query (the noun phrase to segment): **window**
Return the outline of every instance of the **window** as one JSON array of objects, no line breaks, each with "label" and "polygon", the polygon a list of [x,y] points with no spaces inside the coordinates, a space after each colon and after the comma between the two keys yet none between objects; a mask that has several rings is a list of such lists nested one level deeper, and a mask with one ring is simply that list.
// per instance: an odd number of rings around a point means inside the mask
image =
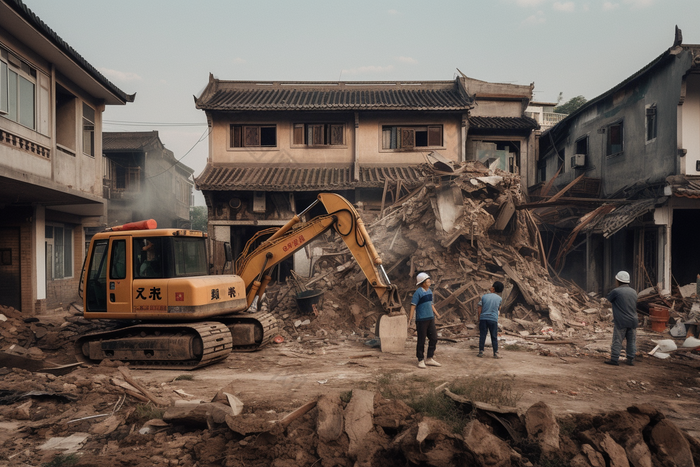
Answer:
[{"label": "window", "polygon": [[344,145],[344,124],[309,124],[299,123],[293,125],[293,145],[321,146]]},{"label": "window", "polygon": [[77,148],[76,128],[77,116],[78,109],[76,97],[68,91],[57,84],[56,87],[56,99],[55,103],[56,119],[56,141],[64,150],[68,149],[74,156]]},{"label": "window", "polygon": [[31,129],[36,129],[36,121],[35,117],[36,107],[36,70],[5,49],[0,48],[0,115]]},{"label": "window", "polygon": [[441,147],[443,143],[443,130],[441,125],[433,126],[384,126],[382,129],[382,149],[401,149],[408,150],[416,148]]},{"label": "window", "polygon": [[52,252],[52,258],[46,258],[52,260],[53,267],[48,276],[56,279],[69,278],[73,276],[73,258],[72,254],[73,232],[73,228],[60,225],[47,225],[45,229],[46,244],[53,247],[46,250]]},{"label": "window", "polygon": [[97,240],[94,245],[88,268],[87,275],[86,297],[87,311],[98,312],[106,311],[106,277],[108,240]]},{"label": "window", "polygon": [[624,123],[621,122],[611,125],[607,128],[607,134],[606,155],[610,156],[619,154],[623,152],[623,124]]},{"label": "window", "polygon": [[206,249],[206,245],[203,239],[195,238],[182,238],[178,237],[174,239],[175,276],[179,277],[186,276],[196,276],[208,274]]},{"label": "window", "polygon": [[134,278],[156,277],[160,278],[164,277],[163,272],[163,239],[159,237],[151,237],[147,238],[135,238],[133,241],[134,255],[135,259],[134,266]]},{"label": "window", "polygon": [[126,240],[115,240],[112,244],[110,266],[111,264],[110,278],[115,280],[126,279]]},{"label": "window", "polygon": [[651,141],[656,138],[657,134],[657,109],[655,104],[646,107],[646,140],[647,142]]},{"label": "window", "polygon": [[95,115],[95,110],[88,106],[87,104],[83,103],[83,153],[94,157],[95,152],[94,149]]},{"label": "window", "polygon": [[277,147],[276,130],[276,125],[231,125],[231,147],[237,148],[246,147]]},{"label": "window", "polygon": [[588,155],[588,136],[586,136],[576,141],[576,149],[575,154],[579,154]]},{"label": "window", "polygon": [[115,176],[113,188],[117,191],[121,191],[140,192],[140,167],[125,167],[115,164],[114,167],[115,171],[114,176]]}]

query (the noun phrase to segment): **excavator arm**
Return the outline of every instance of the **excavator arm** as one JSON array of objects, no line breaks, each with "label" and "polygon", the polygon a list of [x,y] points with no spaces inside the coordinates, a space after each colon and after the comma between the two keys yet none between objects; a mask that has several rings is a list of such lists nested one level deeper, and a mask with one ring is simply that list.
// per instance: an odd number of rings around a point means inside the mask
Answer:
[{"label": "excavator arm", "polygon": [[[287,224],[276,231],[258,247],[249,253],[246,250],[237,262],[237,274],[245,281],[248,306],[252,304],[256,296],[261,297],[270,278],[269,273],[273,267],[309,243],[323,233],[332,228],[341,236],[348,248],[377,294],[384,309],[390,315],[406,315],[401,303],[397,287],[390,282],[382,265],[382,261],[369,237],[363,222],[356,210],[345,198],[333,193],[320,193],[316,201],[303,212],[290,220]],[[328,214],[317,216],[306,222],[299,224],[301,217],[319,202],[323,204]]]}]

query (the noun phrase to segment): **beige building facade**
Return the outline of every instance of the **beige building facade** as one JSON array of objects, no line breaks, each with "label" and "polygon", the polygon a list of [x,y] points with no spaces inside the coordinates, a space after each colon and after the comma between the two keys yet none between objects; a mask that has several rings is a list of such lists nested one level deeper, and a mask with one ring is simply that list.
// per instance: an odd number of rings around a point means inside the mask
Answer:
[{"label": "beige building facade", "polygon": [[68,305],[77,298],[78,280],[84,252],[85,228],[102,223],[106,213],[102,187],[103,164],[101,142],[102,114],[106,105],[121,105],[134,100],[111,83],[35,15],[20,0],[0,0],[0,305],[11,306],[27,313]]},{"label": "beige building facade", "polygon": [[[447,81],[374,82],[260,82],[219,80],[210,75],[208,85],[196,100],[196,107],[205,111],[210,129],[208,166],[195,180],[196,187],[202,190],[209,209],[209,232],[215,246],[213,262],[217,259],[216,244],[231,242],[236,255],[250,237],[263,228],[280,225],[313,202],[319,192],[330,191],[341,194],[361,209],[379,212],[398,200],[427,178],[426,163],[439,160],[450,164],[476,159],[476,152],[470,153],[470,137],[517,142],[518,161],[508,167],[519,172],[520,160],[526,160],[531,148],[532,131],[538,124],[523,114],[532,90],[530,86],[510,88],[507,101],[483,92],[481,82],[463,76]],[[471,115],[481,103],[487,113],[472,124]],[[508,132],[515,121],[515,132]]]}]

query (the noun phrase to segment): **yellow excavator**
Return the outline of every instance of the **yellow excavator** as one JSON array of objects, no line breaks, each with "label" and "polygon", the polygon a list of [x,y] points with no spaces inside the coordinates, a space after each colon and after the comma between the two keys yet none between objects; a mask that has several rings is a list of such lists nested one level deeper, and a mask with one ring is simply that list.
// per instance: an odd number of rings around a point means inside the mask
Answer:
[{"label": "yellow excavator", "polygon": [[[253,351],[265,346],[277,334],[277,323],[272,314],[258,311],[255,305],[260,301],[271,278],[270,273],[273,267],[331,228],[340,235],[376,292],[385,311],[377,326],[383,351],[402,350],[406,337],[406,317],[396,285],[390,283],[379,256],[358,213],[346,199],[334,193],[322,193],[314,203],[283,226],[260,232],[248,242],[236,262],[236,274],[210,275],[205,233],[198,231],[179,229],[157,229],[154,219],[109,228],[92,238],[81,275],[80,288],[85,319],[135,321],[139,324],[79,337],[75,343],[76,355],[79,361],[97,363],[105,359],[128,362],[136,369],[194,369],[223,360],[233,351]],[[302,217],[320,201],[328,212],[301,223]],[[227,262],[232,260],[230,245],[225,244]],[[251,246],[269,235],[256,249]]]}]

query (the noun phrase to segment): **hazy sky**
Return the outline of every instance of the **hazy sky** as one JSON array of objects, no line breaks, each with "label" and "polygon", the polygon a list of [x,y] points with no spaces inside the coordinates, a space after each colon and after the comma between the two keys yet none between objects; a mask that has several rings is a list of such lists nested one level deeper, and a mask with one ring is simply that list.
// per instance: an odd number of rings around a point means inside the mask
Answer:
[{"label": "hazy sky", "polygon": [[311,81],[448,80],[455,78],[458,68],[469,77],[494,83],[535,84],[534,101],[556,102],[560,91],[565,101],[580,94],[591,100],[635,73],[672,45],[675,25],[682,29],[684,44],[700,44],[700,0],[435,0],[265,1],[187,0],[23,0],[30,9],[73,48],[123,91],[137,94],[134,104],[106,107],[104,131],[159,131],[162,143],[198,175],[206,166],[207,148],[205,113],[195,109],[193,95],[198,95],[207,83],[209,73],[226,80],[307,80]]}]

